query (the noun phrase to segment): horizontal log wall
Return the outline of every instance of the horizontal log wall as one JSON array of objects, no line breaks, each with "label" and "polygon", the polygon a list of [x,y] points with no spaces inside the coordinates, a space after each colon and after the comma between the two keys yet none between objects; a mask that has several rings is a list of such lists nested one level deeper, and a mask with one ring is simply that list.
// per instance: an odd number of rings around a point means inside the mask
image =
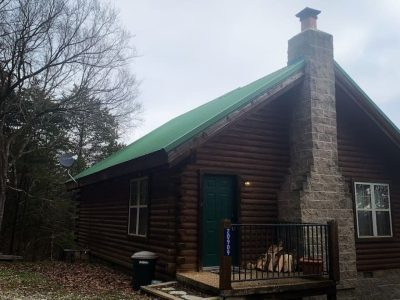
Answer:
[{"label": "horizontal log wall", "polygon": [[393,155],[395,151],[386,138],[366,116],[355,104],[342,93],[338,91],[337,111],[338,117],[338,149],[339,165],[349,187],[349,191],[353,191],[353,180],[367,180],[377,182],[388,182],[390,186],[393,238],[379,239],[374,238],[368,239],[356,239],[357,267],[358,271],[369,271],[393,268],[400,268],[400,181],[397,174],[400,155]]},{"label": "horizontal log wall", "polygon": [[131,255],[136,252],[145,250],[154,252],[159,256],[157,271],[160,278],[166,278],[175,274],[176,241],[176,228],[175,223],[177,184],[175,175],[170,173],[156,173],[151,175],[150,190],[150,212],[148,234],[148,238],[128,236],[128,217],[129,183],[132,178],[145,176],[127,176],[95,184],[82,188],[80,192],[80,199],[78,203],[77,235],[79,246],[88,247],[93,255],[129,268],[132,266]]},{"label": "horizontal log wall", "polygon": [[[201,242],[198,233],[199,215],[199,192],[200,172],[216,172],[216,174],[238,175],[241,179],[239,201],[240,208],[239,219],[240,223],[265,223],[277,221],[277,194],[288,170],[289,162],[289,139],[288,135],[289,125],[289,106],[288,99],[281,98],[224,129],[221,133],[211,139],[197,149],[195,161],[187,166],[182,173],[181,192],[181,200],[179,201],[178,228],[179,247],[178,252],[178,270],[196,270],[199,266],[199,255],[198,251]],[[250,181],[252,186],[244,186],[243,181]]]}]

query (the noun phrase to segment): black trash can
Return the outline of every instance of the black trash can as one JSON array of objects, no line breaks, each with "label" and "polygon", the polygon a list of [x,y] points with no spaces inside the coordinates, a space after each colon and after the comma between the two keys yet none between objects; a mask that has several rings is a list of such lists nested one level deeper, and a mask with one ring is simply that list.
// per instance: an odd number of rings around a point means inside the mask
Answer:
[{"label": "black trash can", "polygon": [[142,251],[135,253],[130,257],[133,261],[133,279],[132,281],[133,289],[136,290],[140,289],[140,286],[150,285],[154,278],[155,268],[156,262],[158,257],[155,253],[147,251]]}]

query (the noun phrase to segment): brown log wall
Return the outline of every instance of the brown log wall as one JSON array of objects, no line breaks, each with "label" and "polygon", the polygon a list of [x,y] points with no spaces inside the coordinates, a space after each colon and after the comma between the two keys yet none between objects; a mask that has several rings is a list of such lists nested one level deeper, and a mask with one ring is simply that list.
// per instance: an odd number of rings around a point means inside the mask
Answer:
[{"label": "brown log wall", "polygon": [[159,257],[157,272],[162,279],[175,274],[176,238],[176,228],[175,223],[177,183],[175,174],[162,172],[150,174],[150,212],[148,234],[148,238],[128,236],[128,208],[130,180],[140,176],[127,176],[94,184],[81,189],[78,205],[77,238],[80,246],[89,248],[92,254],[106,260],[111,261],[131,269],[131,255],[136,252],[145,250],[155,252]]},{"label": "brown log wall", "polygon": [[[200,215],[199,198],[200,172],[212,172],[218,174],[236,175],[240,176],[239,185],[239,223],[265,223],[277,221],[277,194],[288,170],[289,162],[289,104],[288,100],[283,97],[231,125],[197,149],[195,161],[186,166],[181,176],[181,198],[179,202],[178,225],[179,242],[177,263],[179,270],[196,270],[199,266],[199,254],[198,250],[200,246],[199,229],[199,219]],[[245,187],[242,181],[251,181],[251,186]]]},{"label": "brown log wall", "polygon": [[364,239],[356,239],[356,244],[357,266],[358,271],[369,271],[393,268],[400,268],[400,181],[396,169],[400,156],[394,156],[393,145],[387,142],[387,138],[377,129],[360,109],[356,107],[352,101],[339,91],[338,92],[337,110],[338,114],[338,149],[339,165],[349,187],[350,191],[353,191],[353,180],[365,180],[377,182],[389,182],[390,186],[393,238],[377,239],[378,238]]},{"label": "brown log wall", "polygon": [[[209,172],[221,174],[236,175],[241,179],[239,189],[239,223],[272,223],[277,221],[277,197],[290,163],[289,140],[290,100],[283,97],[234,123],[201,146],[196,149],[193,161],[185,166],[182,172],[169,171],[159,172],[151,175],[150,225],[148,238],[129,237],[127,233],[129,189],[129,180],[136,176],[123,177],[87,186],[81,190],[81,201],[79,202],[78,239],[80,245],[89,247],[93,254],[126,266],[131,267],[130,256],[136,251],[149,250],[157,253],[160,257],[157,272],[163,276],[173,275],[176,270],[196,270],[199,266],[200,247],[199,228],[200,209],[199,204],[200,174]],[[374,239],[364,240],[356,239],[357,265],[358,271],[368,271],[392,268],[400,268],[400,182],[398,156],[393,156],[394,148],[376,127],[372,126],[368,117],[341,91],[337,89],[338,143],[339,165],[349,187],[352,191],[352,180],[390,181],[393,238],[382,240]],[[242,181],[251,181],[251,186],[244,186]]]}]

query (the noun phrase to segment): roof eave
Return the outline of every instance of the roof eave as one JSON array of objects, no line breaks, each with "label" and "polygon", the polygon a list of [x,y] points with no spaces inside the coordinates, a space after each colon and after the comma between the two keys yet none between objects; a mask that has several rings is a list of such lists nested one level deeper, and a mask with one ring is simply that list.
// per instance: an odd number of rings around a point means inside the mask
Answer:
[{"label": "roof eave", "polygon": [[172,167],[182,162],[192,154],[192,149],[201,144],[228,125],[237,120],[249,111],[254,109],[259,105],[274,99],[300,82],[304,74],[304,61],[299,61],[292,64],[293,68],[282,74],[266,90],[256,90],[253,94],[249,94],[249,98],[241,105],[233,109],[226,115],[221,116],[217,115],[209,122],[200,125],[193,131],[167,145],[162,149],[143,156],[126,161],[91,174],[86,175],[77,178],[78,183],[75,188],[92,183],[106,180],[129,173],[143,171],[146,169],[158,167],[162,165]]},{"label": "roof eave", "polygon": [[335,70],[336,82],[350,97],[369,117],[392,141],[400,149],[400,130],[396,126],[366,94],[354,81],[344,70],[339,64],[335,62]]},{"label": "roof eave", "polygon": [[168,156],[165,150],[162,149],[143,156],[127,161],[100,171],[77,179],[78,184],[74,183],[66,186],[70,189],[78,189],[84,186],[95,183],[126,175],[128,174],[156,168],[161,167],[168,164]]},{"label": "roof eave", "polygon": [[302,81],[304,74],[303,68],[299,70],[299,71],[293,74],[273,87],[267,90],[263,93],[256,96],[249,102],[247,104],[214,123],[213,125],[199,131],[192,137],[184,142],[179,144],[167,151],[169,165],[173,166],[183,159],[191,155],[191,151],[208,140],[230,125],[245,117],[248,113],[261,106],[270,103],[299,84]]}]

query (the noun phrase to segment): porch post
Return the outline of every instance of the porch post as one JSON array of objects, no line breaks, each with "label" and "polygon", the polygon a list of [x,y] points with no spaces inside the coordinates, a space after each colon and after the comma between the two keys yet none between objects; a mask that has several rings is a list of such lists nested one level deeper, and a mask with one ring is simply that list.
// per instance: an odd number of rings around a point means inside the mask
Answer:
[{"label": "porch post", "polygon": [[338,226],[337,221],[334,220],[328,221],[328,227],[329,249],[329,278],[335,281],[339,281],[340,279],[339,255],[338,233]]},{"label": "porch post", "polygon": [[231,236],[231,221],[227,219],[223,219],[225,220],[221,220],[220,227],[220,258],[219,281],[219,286],[220,290],[231,290],[231,277],[232,255],[231,241],[232,237]]}]

